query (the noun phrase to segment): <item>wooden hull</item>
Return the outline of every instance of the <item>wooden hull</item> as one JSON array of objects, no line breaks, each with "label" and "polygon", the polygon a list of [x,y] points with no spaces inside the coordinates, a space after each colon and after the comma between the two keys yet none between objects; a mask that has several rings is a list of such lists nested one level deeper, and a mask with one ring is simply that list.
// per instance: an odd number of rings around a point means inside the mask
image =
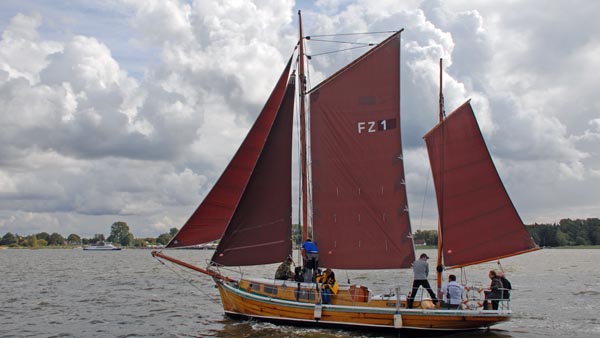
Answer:
[{"label": "wooden hull", "polygon": [[338,299],[333,300],[331,304],[316,304],[318,300],[303,299],[295,300],[293,295],[296,290],[301,290],[300,286],[296,289],[293,282],[288,286],[273,292],[273,284],[265,284],[273,294],[266,293],[259,283],[248,281],[233,282],[216,279],[225,313],[232,316],[238,316],[276,322],[303,325],[312,324],[318,326],[342,326],[360,329],[375,328],[395,330],[402,329],[449,330],[471,330],[485,328],[510,319],[510,311],[454,310],[425,309],[421,308],[411,309],[402,308],[405,304],[397,305],[396,301],[382,300],[354,301],[340,292]]}]

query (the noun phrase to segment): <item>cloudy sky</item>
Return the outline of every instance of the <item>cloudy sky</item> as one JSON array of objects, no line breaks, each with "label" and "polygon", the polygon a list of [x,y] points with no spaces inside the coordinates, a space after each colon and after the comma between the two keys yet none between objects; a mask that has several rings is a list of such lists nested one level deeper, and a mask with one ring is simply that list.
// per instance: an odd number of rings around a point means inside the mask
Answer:
[{"label": "cloudy sky", "polygon": [[[443,57],[446,106],[448,112],[470,97],[497,167],[513,201],[525,223],[555,222],[563,218],[600,217],[600,72],[599,1],[476,1],[472,0],[420,1],[380,0],[376,1],[206,0],[1,0],[0,7],[0,233],[12,232],[26,235],[43,231],[86,236],[109,232],[113,221],[127,221],[135,237],[154,236],[184,223],[218,177],[263,105],[297,40],[297,9],[302,9],[306,35],[396,30],[403,28],[402,117],[411,216],[414,230],[435,227],[436,209],[426,153],[421,137],[436,122],[438,59]],[[364,50],[316,56],[309,64],[312,85]],[[341,47],[311,42],[307,48],[313,54]],[[376,42],[383,36],[359,36],[362,41]]]}]

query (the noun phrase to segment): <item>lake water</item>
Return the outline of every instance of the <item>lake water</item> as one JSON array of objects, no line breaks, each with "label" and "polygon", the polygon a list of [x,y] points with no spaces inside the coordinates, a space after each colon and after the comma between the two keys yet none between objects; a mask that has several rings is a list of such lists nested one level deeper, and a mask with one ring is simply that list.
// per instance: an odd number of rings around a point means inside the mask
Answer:
[{"label": "lake water", "polygon": [[[307,337],[388,337],[379,332],[350,331],[302,328],[250,321],[231,320],[224,316],[217,292],[210,278],[168,265],[163,265],[153,258],[148,250],[126,250],[110,252],[91,252],[78,249],[58,250],[0,250],[0,337]],[[514,288],[511,305],[513,317],[510,322],[496,326],[491,330],[447,335],[460,338],[489,337],[600,337],[600,250],[543,250],[503,260],[502,264]],[[412,280],[412,270],[392,271],[362,272],[335,270],[339,280],[350,278],[352,282],[370,286],[376,293],[387,293],[397,284],[405,294]],[[213,251],[193,250],[168,251],[174,256],[203,267]],[[467,269],[469,285],[489,285],[486,271],[497,267],[494,262]],[[247,274],[271,278],[277,265],[254,270],[244,269]],[[425,250],[432,258],[435,252]]]}]

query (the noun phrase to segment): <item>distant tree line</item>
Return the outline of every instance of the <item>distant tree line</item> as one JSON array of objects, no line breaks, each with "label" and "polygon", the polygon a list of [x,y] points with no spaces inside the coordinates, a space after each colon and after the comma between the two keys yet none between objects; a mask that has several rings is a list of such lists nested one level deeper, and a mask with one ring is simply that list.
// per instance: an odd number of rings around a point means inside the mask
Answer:
[{"label": "distant tree line", "polygon": [[166,245],[179,230],[176,228],[171,228],[169,232],[161,234],[155,238],[135,238],[126,222],[118,222],[112,223],[109,237],[105,238],[104,234],[96,234],[90,238],[83,238],[76,234],[70,234],[65,238],[63,235],[56,233],[49,234],[45,232],[24,236],[7,232],[0,240],[0,245],[11,247],[28,247],[33,248],[50,247],[69,246],[86,245],[101,242],[107,242],[126,247],[144,247],[158,245]]},{"label": "distant tree line", "polygon": [[[83,238],[76,234],[70,234],[66,238],[57,233],[49,234],[45,232],[24,236],[7,232],[0,240],[0,245],[12,247],[29,247],[36,248],[50,246],[66,246],[85,245],[105,241],[127,247],[145,247],[157,245],[166,245],[179,230],[172,227],[169,232],[161,234],[155,238],[135,238],[126,222],[114,222],[111,227],[110,235],[107,239],[103,234],[96,234],[91,238]],[[537,244],[542,247],[576,246],[591,245],[600,245],[600,219],[596,218],[586,219],[562,219],[559,223],[526,225],[527,229]],[[417,230],[413,235],[414,241],[422,241],[430,245],[436,245],[438,236],[436,230]],[[301,228],[299,224],[294,224],[292,233],[294,245],[298,246],[302,241]]]},{"label": "distant tree line", "polygon": [[[525,225],[528,231],[536,243],[541,247],[577,246],[594,245],[600,245],[600,218],[589,218],[584,220],[582,219],[562,219],[560,222],[551,224],[541,224]],[[412,235],[415,241],[421,240],[430,245],[437,245],[437,239],[438,235],[436,230],[418,230]]]},{"label": "distant tree line", "polygon": [[438,237],[438,235],[437,230],[417,230],[417,231],[413,233],[413,241],[417,242],[420,241],[426,244],[427,245],[437,245]]},{"label": "distant tree line", "polygon": [[529,232],[539,246],[544,247],[574,246],[593,245],[600,245],[600,218],[589,218],[587,219],[577,219],[573,220],[569,219],[562,219],[560,222],[551,224],[535,224],[526,226]]}]

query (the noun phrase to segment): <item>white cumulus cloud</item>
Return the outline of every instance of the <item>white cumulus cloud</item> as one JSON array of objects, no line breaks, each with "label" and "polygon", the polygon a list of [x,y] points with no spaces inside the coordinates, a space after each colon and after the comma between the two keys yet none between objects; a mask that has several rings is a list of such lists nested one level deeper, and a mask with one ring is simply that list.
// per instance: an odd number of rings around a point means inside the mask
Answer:
[{"label": "white cumulus cloud", "polygon": [[[578,1],[566,11],[560,3],[513,1],[511,6],[487,1],[438,0],[410,1],[323,0],[312,3],[274,0],[263,1],[171,0],[125,0],[104,2],[94,1],[47,4],[12,1],[3,2],[0,48],[0,220],[0,232],[31,233],[37,231],[75,233],[87,236],[106,231],[114,221],[127,220],[137,236],[154,236],[184,222],[216,180],[249,129],[298,41],[297,10],[302,5],[305,34],[313,36],[343,33],[405,30],[402,35],[402,122],[410,206],[414,225],[435,228],[436,209],[422,136],[437,122],[438,61],[443,58],[444,95],[447,113],[470,98],[485,137],[507,189],[526,222],[552,222],[564,217],[599,217],[600,158],[597,148],[600,133],[599,64],[594,60],[600,49],[600,40],[592,33],[599,30],[595,15],[600,8],[595,2]],[[315,56],[341,47],[313,40],[307,42],[307,52],[314,56],[309,63],[310,81],[313,86],[366,49]],[[352,36],[351,41],[370,43],[380,41],[385,35]]]}]

